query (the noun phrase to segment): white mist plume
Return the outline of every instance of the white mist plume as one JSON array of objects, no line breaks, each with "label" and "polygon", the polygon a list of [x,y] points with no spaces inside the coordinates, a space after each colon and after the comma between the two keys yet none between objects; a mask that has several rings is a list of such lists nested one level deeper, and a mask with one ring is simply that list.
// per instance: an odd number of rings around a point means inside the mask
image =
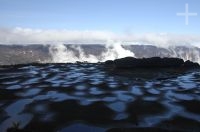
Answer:
[{"label": "white mist plume", "polygon": [[74,63],[78,61],[83,62],[85,61],[93,63],[98,62],[97,58],[95,56],[91,55],[86,56],[85,54],[80,47],[75,48],[78,50],[79,55],[77,57],[74,52],[68,49],[67,48],[64,44],[60,43],[59,44],[53,45],[50,46],[49,51],[49,52],[51,56],[52,60],[51,62],[56,63]]},{"label": "white mist plume", "polygon": [[130,51],[125,49],[122,47],[122,43],[118,42],[115,42],[111,40],[109,40],[106,45],[106,49],[107,51],[103,53],[101,54],[103,55],[101,55],[103,59],[102,60],[102,61],[111,60],[117,59],[119,58],[123,58],[128,56],[135,57],[134,53]]},{"label": "white mist plume", "polygon": [[181,58],[182,59],[185,61],[190,60],[194,62],[198,62],[200,65],[200,53],[198,48],[194,47],[187,47],[187,51],[183,51],[182,49],[176,50],[175,51],[176,47],[177,46],[171,46],[167,48],[165,48],[171,52],[171,53],[169,57]]},{"label": "white mist plume", "polygon": [[101,55],[97,57],[93,55],[86,55],[83,50],[82,50],[80,46],[76,47],[75,47],[78,52],[78,56],[72,51],[68,49],[67,48],[64,44],[60,43],[56,44],[50,46],[49,51],[50,54],[52,59],[52,62],[57,63],[74,63],[78,61],[80,62],[84,62],[84,61],[92,63],[101,62],[103,62],[107,60],[112,60],[125,57],[130,56],[134,57],[134,53],[133,53],[130,51],[123,48],[120,42],[114,43],[116,42],[110,41],[109,40],[106,46],[106,51],[101,54]]}]

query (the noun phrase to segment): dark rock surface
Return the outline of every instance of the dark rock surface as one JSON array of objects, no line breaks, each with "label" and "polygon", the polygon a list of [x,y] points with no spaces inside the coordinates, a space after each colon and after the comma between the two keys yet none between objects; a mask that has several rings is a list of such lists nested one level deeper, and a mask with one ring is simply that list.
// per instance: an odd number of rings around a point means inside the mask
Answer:
[{"label": "dark rock surface", "polygon": [[198,67],[200,66],[198,63],[196,63],[192,62],[188,60],[184,63],[184,67],[195,67],[193,68]]},{"label": "dark rock surface", "polygon": [[105,62],[106,65],[112,65],[116,67],[117,68],[129,68],[127,69],[134,68],[180,68],[196,68],[200,67],[198,63],[196,63],[189,61],[184,62],[183,59],[177,58],[162,58],[158,57],[146,58],[142,58],[140,59],[132,57],[124,57],[126,58],[117,59],[113,61],[109,61],[111,60]]},{"label": "dark rock surface", "polygon": [[186,131],[178,130],[170,130],[159,128],[145,127],[147,128],[139,128],[135,127],[137,128],[113,128],[106,131],[109,132],[184,132]]},{"label": "dark rock surface", "polygon": [[99,132],[134,131],[138,132],[143,131],[189,131],[200,132],[200,99],[200,70],[196,69],[186,72],[180,68],[141,68],[134,70],[114,69],[105,67],[104,64],[74,63],[76,64],[36,64],[0,66],[0,132],[6,132],[7,129],[10,132],[30,132],[29,129],[33,132],[72,132],[81,131],[86,132],[97,131]]}]

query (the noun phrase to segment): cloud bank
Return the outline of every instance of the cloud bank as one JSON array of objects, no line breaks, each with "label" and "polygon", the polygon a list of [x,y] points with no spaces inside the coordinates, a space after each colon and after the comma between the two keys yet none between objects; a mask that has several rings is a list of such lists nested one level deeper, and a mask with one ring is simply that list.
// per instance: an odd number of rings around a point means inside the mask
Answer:
[{"label": "cloud bank", "polygon": [[168,46],[179,45],[191,46],[191,45],[195,46],[200,47],[200,35],[181,35],[177,34],[161,33],[148,33],[144,34],[130,33],[117,34],[113,32],[107,31],[92,31],[60,30],[47,30],[37,29],[25,28],[17,27],[12,29],[10,28],[0,28],[0,44],[52,44],[56,43],[77,44],[105,44],[110,40],[120,42],[123,44],[137,44],[154,45],[162,47]]}]

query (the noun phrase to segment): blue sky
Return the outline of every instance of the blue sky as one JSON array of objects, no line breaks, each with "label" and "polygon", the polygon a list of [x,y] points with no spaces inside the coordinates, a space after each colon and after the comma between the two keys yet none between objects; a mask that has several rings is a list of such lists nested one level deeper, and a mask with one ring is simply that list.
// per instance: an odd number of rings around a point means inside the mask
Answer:
[{"label": "blue sky", "polygon": [[[75,30],[79,31],[88,30],[109,31],[119,33],[127,32],[142,33],[165,33],[188,34],[200,34],[199,26],[200,27],[200,0],[0,0],[0,28],[12,28],[19,27],[23,28],[40,29],[58,29]],[[185,25],[185,17],[176,16],[176,13],[185,11],[185,3],[189,3],[189,12],[195,12],[199,15],[194,17],[189,17],[189,25]]]}]

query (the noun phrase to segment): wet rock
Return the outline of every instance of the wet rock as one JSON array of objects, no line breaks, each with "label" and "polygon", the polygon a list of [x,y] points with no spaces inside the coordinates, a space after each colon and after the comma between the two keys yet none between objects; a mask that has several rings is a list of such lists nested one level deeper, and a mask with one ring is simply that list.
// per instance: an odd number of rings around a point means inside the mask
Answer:
[{"label": "wet rock", "polygon": [[167,109],[166,108],[165,106],[160,103],[156,101],[155,102],[153,101],[149,102],[151,101],[145,101],[137,100],[135,101],[133,102],[135,103],[131,103],[127,108],[127,111],[129,114],[128,120],[136,125],[140,125],[142,118],[142,117],[150,115],[151,116],[157,115],[160,114],[165,113]]},{"label": "wet rock", "polygon": [[199,116],[200,112],[200,106],[199,108],[200,104],[200,101],[194,100],[185,100],[178,103],[183,106],[186,110],[192,113],[198,114]]},{"label": "wet rock", "polygon": [[146,127],[142,128],[140,127],[137,127],[133,128],[112,128],[106,131],[107,132],[184,132],[180,130],[175,130],[177,129],[173,130],[169,129],[170,130],[162,128],[150,127]]},{"label": "wet rock", "polygon": [[166,128],[166,126],[171,129],[179,128],[180,129],[183,131],[184,130],[186,132],[194,131],[195,132],[199,132],[200,130],[200,122],[195,120],[184,117],[177,115],[176,116],[170,119],[167,119],[163,121],[156,125],[157,127],[161,127]]},{"label": "wet rock", "polygon": [[21,129],[15,128],[9,128],[8,127],[7,132],[34,132],[30,130]]}]

